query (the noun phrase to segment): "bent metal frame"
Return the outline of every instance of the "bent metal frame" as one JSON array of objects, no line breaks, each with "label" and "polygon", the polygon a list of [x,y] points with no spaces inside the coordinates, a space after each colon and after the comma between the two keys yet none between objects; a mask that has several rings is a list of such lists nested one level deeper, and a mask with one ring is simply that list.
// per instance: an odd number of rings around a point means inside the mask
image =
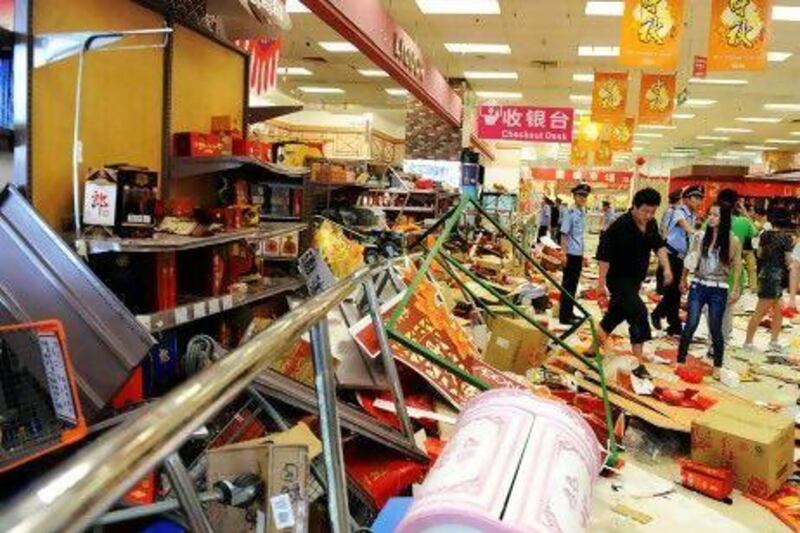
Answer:
[{"label": "bent metal frame", "polygon": [[[411,248],[421,246],[426,252],[412,282],[406,290],[401,301],[395,308],[385,328],[388,335],[397,342],[482,391],[491,388],[485,381],[463,369],[452,361],[419,344],[399,331],[396,326],[406,309],[412,296],[426,277],[432,264],[435,260],[443,269],[473,301],[480,302],[453,269],[480,286],[515,314],[542,333],[551,341],[579,359],[584,364],[599,375],[609,440],[607,446],[609,454],[605,465],[611,466],[615,464],[620,451],[614,433],[614,426],[604,370],[598,342],[596,324],[586,308],[563,288],[498,221],[489,214],[479,203],[469,196],[464,196],[459,203],[420,236]],[[538,322],[524,310],[464,266],[442,248],[469,207],[474,207],[501,235],[511,243],[515,251],[529,264],[537,270],[568,299],[579,309],[581,320],[560,337]],[[594,352],[592,358],[574,349],[566,340],[588,321]],[[425,245],[426,238],[442,228],[434,244],[429,249]],[[491,315],[495,314],[485,306],[484,307]]]}]

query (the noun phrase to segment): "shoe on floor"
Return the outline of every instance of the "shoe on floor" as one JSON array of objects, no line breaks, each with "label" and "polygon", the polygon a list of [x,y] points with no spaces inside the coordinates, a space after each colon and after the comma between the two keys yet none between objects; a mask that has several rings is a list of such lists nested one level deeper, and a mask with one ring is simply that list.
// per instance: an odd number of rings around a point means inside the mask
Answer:
[{"label": "shoe on floor", "polygon": [[773,355],[782,355],[786,353],[786,347],[782,346],[780,343],[776,343],[770,342],[767,348],[766,353]]},{"label": "shoe on floor", "polygon": [[756,351],[756,350],[755,346],[751,343],[744,343],[741,348],[742,352],[752,353]]},{"label": "shoe on floor", "polygon": [[652,379],[652,377],[647,369],[644,365],[641,364],[630,372],[639,379]]}]

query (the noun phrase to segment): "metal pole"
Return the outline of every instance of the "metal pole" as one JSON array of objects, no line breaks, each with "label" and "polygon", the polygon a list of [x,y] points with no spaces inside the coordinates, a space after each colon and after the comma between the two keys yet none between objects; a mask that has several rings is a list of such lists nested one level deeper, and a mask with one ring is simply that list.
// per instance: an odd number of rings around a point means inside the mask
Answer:
[{"label": "metal pole", "polygon": [[192,531],[196,533],[214,533],[211,525],[203,509],[200,498],[194,488],[193,483],[186,468],[177,453],[172,453],[165,460],[163,464],[177,498],[183,511],[191,526]]},{"label": "metal pole", "polygon": [[397,369],[380,313],[380,307],[373,281],[368,278],[363,285],[368,301],[369,313],[376,332],[384,367],[391,389],[394,400],[397,415],[400,420],[402,429],[410,441],[414,443],[414,432],[406,408],[406,404]]},{"label": "metal pole", "polygon": [[[94,525],[96,526],[113,524],[162,514],[180,509],[182,504],[176,499],[170,498],[165,500],[151,504],[132,507],[118,510],[107,513],[99,518]],[[213,490],[200,493],[198,497],[201,503],[218,502],[224,498],[218,489]]]},{"label": "metal pole", "polygon": [[348,519],[349,515],[340,426],[338,416],[334,377],[330,360],[331,354],[327,318],[323,318],[311,328],[312,353],[315,372],[315,386],[320,417],[320,426],[326,470],[328,491],[328,503],[330,519],[334,533],[344,533],[348,531]]}]

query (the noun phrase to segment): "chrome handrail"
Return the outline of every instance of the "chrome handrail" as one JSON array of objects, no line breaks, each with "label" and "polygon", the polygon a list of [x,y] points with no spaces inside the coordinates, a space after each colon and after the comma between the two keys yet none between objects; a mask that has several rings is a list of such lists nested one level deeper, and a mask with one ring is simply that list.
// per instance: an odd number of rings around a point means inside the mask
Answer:
[{"label": "chrome handrail", "polygon": [[32,486],[3,509],[0,515],[0,531],[12,533],[81,532],[129,490],[131,486],[162,462],[198,428],[239,395],[272,362],[292,347],[306,331],[325,319],[328,313],[366,281],[386,267],[386,263],[370,268],[365,267],[285,315],[248,343],[230,352],[228,356],[181,384],[157,402],[143,415],[111,431],[81,451],[54,472]]}]

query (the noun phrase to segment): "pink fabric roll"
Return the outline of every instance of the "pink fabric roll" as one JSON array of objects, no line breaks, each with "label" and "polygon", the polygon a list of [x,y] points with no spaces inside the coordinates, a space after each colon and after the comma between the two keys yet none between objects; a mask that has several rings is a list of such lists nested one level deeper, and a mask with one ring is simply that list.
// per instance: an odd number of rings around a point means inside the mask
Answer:
[{"label": "pink fabric roll", "polygon": [[591,428],[575,411],[565,405],[543,399],[519,390],[500,389],[484,393],[472,400],[459,417],[455,433],[428,475],[407,515],[398,527],[398,533],[419,533],[436,529],[437,533],[449,531],[496,533],[543,532],[579,532],[588,529],[592,487],[602,467],[602,450]]}]

